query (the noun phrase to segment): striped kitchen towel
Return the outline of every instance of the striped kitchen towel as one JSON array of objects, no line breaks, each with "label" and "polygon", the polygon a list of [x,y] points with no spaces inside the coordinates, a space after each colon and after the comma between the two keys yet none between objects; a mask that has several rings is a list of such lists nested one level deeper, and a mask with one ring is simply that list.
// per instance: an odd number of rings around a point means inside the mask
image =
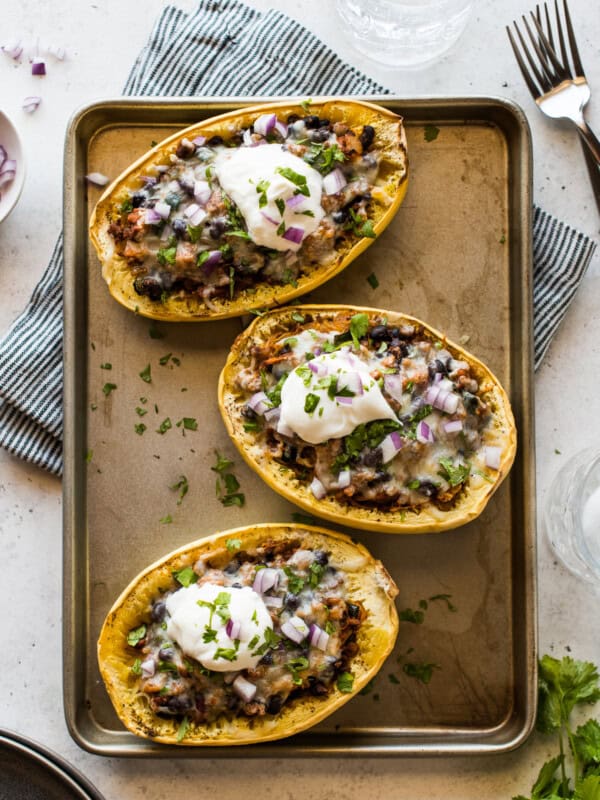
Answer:
[{"label": "striped kitchen towel", "polygon": [[[166,7],[158,19],[148,41],[135,63],[123,90],[126,95],[251,96],[342,94],[370,95],[385,94],[389,91],[347,64],[296,21],[273,9],[262,13],[237,0],[200,0],[195,12],[188,14],[173,6]],[[62,240],[60,237],[48,266],[29,303],[0,344],[0,445],[15,455],[58,475],[62,472]],[[593,241],[536,208],[534,219],[534,312],[535,366],[539,365],[560,322],[564,316],[595,249]]]}]

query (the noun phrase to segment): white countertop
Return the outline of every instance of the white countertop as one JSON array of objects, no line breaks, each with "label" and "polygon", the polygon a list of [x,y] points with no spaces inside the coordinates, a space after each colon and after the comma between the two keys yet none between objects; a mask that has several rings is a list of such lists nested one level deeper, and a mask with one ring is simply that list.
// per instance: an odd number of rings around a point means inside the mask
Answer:
[{"label": "white countertop", "polygon": [[[397,797],[421,800],[505,799],[528,791],[543,761],[557,750],[554,740],[535,735],[517,752],[492,758],[295,761],[131,760],[106,759],[85,753],[70,739],[63,717],[61,663],[61,488],[59,480],[0,452],[0,458],[0,540],[4,557],[2,654],[3,669],[0,725],[24,734],[59,752],[86,774],[108,800],[159,800],[171,795],[228,799],[240,796],[243,787],[258,787],[280,798],[346,798]],[[41,80],[30,76],[28,66],[17,66],[0,54],[0,104],[20,128],[27,160],[27,180],[19,206],[0,227],[0,332],[4,332],[22,310],[45,267],[61,225],[62,155],[65,125],[75,109],[94,100],[118,95],[136,53],[141,48],[163,3],[147,0],[142,6],[117,1],[22,0],[2,7],[2,39],[12,35],[64,45],[70,57]],[[534,4],[523,0],[479,0],[459,49],[436,65],[420,72],[398,72],[372,64],[354,53],[348,41],[341,36],[332,0],[247,0],[258,9],[280,8],[304,23],[347,60],[402,96],[432,95],[500,95],[523,106],[533,132],[535,203],[568,223],[597,238],[599,219],[576,133],[565,124],[551,123],[537,111],[519,74],[503,26]],[[600,397],[597,390],[600,365],[600,256],[598,252],[536,378],[538,510],[542,507],[552,477],[569,456],[599,440]],[[539,618],[540,652],[600,662],[600,641],[592,621],[597,618],[598,597],[556,563],[539,525]],[[587,0],[569,0],[587,77],[600,98],[600,15],[590,12]],[[31,117],[20,111],[23,97],[30,94],[42,94],[44,103]],[[588,120],[600,131],[600,100],[590,102]]]}]

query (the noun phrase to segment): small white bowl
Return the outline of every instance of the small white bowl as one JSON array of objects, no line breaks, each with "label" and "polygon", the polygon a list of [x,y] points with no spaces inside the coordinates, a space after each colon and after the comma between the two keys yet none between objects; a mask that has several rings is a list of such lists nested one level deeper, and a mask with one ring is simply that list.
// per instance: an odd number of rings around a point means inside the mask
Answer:
[{"label": "small white bowl", "polygon": [[25,163],[20,139],[16,129],[8,117],[0,110],[0,143],[6,150],[9,158],[17,160],[16,175],[12,182],[0,190],[0,223],[5,219],[17,203],[23,188],[25,176]]}]

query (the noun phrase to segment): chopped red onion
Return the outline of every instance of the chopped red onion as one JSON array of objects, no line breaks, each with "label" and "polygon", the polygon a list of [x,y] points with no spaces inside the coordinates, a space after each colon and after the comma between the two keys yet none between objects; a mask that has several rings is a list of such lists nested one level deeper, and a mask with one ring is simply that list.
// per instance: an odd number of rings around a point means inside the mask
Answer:
[{"label": "chopped red onion", "polygon": [[272,589],[277,589],[279,582],[279,573],[276,569],[270,568],[264,568],[257,571],[253,586],[254,591],[258,593],[263,594]]},{"label": "chopped red onion", "polygon": [[499,470],[500,466],[501,458],[501,448],[497,446],[487,446],[484,448],[485,454],[485,462],[488,467],[495,470]]},{"label": "chopped red onion", "polygon": [[40,59],[37,59],[32,62],[31,74],[35,76],[46,76],[46,67],[44,61]]},{"label": "chopped red onion", "polygon": [[257,691],[257,687],[246,679],[240,674],[233,680],[232,687],[239,697],[246,702],[250,702],[254,697]]},{"label": "chopped red onion", "polygon": [[345,405],[352,405],[353,401],[353,398],[339,395],[335,395],[335,401],[340,404]]},{"label": "chopped red onion", "polygon": [[435,384],[439,384],[441,382],[442,378],[442,374],[440,373],[436,373],[434,377],[433,383]]},{"label": "chopped red onion", "polygon": [[23,52],[23,47],[20,40],[12,40],[1,48],[5,54],[16,61],[19,60]]},{"label": "chopped red onion", "polygon": [[435,441],[433,433],[429,425],[422,419],[417,425],[416,430],[416,439],[420,442],[424,444],[432,443]]},{"label": "chopped red onion", "polygon": [[261,215],[269,222],[276,226],[280,224],[280,221],[277,220],[270,216],[267,212],[263,211],[261,211]]},{"label": "chopped red onion", "polygon": [[292,196],[286,200],[286,204],[288,208],[294,209],[303,204],[305,197],[303,194],[292,195]]},{"label": "chopped red onion", "polygon": [[6,159],[7,159],[8,155],[6,150],[1,144],[0,147],[0,168]]},{"label": "chopped red onion", "polygon": [[200,136],[195,137],[192,141],[192,143],[198,147],[203,147],[206,142],[206,137],[200,135]]},{"label": "chopped red onion", "polygon": [[382,460],[384,464],[389,463],[397,454],[404,444],[403,440],[398,431],[394,431],[385,437],[379,446],[382,452]]},{"label": "chopped red onion", "polygon": [[148,176],[140,176],[140,179],[143,183],[145,187],[152,187],[156,185],[157,181],[158,180],[154,177]]},{"label": "chopped red onion", "polygon": [[66,51],[64,47],[56,45],[48,45],[45,49],[46,53],[51,55],[59,61],[63,61],[66,56]]},{"label": "chopped red onion", "polygon": [[443,411],[449,414],[454,414],[457,410],[459,402],[459,395],[449,392],[444,402]]},{"label": "chopped red onion", "polygon": [[309,641],[311,645],[323,651],[326,651],[329,640],[329,634],[314,623],[309,627]]},{"label": "chopped red onion", "polygon": [[361,396],[364,392],[361,376],[358,372],[349,372],[343,373],[343,372],[338,376],[337,383],[337,390],[340,391],[347,389],[352,392],[355,396]]},{"label": "chopped red onion", "polygon": [[402,377],[398,374],[386,374],[384,377],[384,389],[390,396],[398,402],[402,402],[403,396],[402,398],[403,392]]},{"label": "chopped red onion", "polygon": [[317,362],[314,360],[309,360],[308,365],[309,369],[318,377],[325,377],[328,373],[328,368],[326,364],[322,362]]},{"label": "chopped red onion", "polygon": [[312,493],[317,500],[323,499],[326,495],[326,489],[322,483],[319,479],[315,477],[312,481],[310,485],[310,489]]},{"label": "chopped red onion", "polygon": [[208,256],[206,260],[202,263],[202,269],[205,273],[205,274],[209,275],[217,265],[221,263],[222,259],[222,254],[220,250],[213,250],[204,252],[208,252]]},{"label": "chopped red onion", "polygon": [[140,665],[142,677],[147,678],[154,676],[156,669],[156,661],[151,657],[146,658]]},{"label": "chopped red onion", "polygon": [[[439,386],[441,390],[444,390],[450,392],[454,391],[454,383],[447,378],[442,378],[439,382]],[[440,374],[441,377],[441,373],[436,373]]]},{"label": "chopped red onion", "polygon": [[211,197],[212,191],[210,185],[207,181],[203,180],[196,180],[194,183],[194,187],[193,192],[195,200],[201,205],[205,205]]},{"label": "chopped red onion", "polygon": [[275,130],[280,134],[282,138],[286,138],[288,134],[288,128],[287,124],[283,123],[276,119],[274,126],[274,130]]},{"label": "chopped red onion", "polygon": [[190,220],[190,224],[195,227],[199,225],[203,221],[207,215],[207,212],[195,203],[191,203],[183,212],[184,216]]},{"label": "chopped red onion", "polygon": [[302,619],[297,616],[293,616],[281,626],[281,631],[286,637],[299,644],[306,638],[309,632],[309,628],[303,619]]},{"label": "chopped red onion", "polygon": [[312,351],[315,356],[321,355],[322,351],[321,347],[317,347],[314,347]]},{"label": "chopped red onion", "polygon": [[263,114],[256,119],[253,126],[254,128],[254,132],[266,137],[274,129],[277,119],[275,114]]},{"label": "chopped red onion", "polygon": [[42,98],[38,96],[28,96],[24,98],[22,105],[23,110],[27,113],[32,113],[36,111],[41,102]]},{"label": "chopped red onion", "polygon": [[264,413],[264,417],[267,422],[278,421],[280,417],[281,413],[281,407],[276,407],[267,409]]},{"label": "chopped red onion", "polygon": [[338,167],[326,175],[323,179],[323,189],[326,195],[331,195],[337,193],[346,186],[347,182],[345,175]]},{"label": "chopped red onion", "polygon": [[346,488],[350,485],[351,479],[351,473],[349,469],[340,471],[338,478],[338,487],[342,489]]},{"label": "chopped red onion", "polygon": [[445,432],[450,433],[454,433],[459,432],[463,430],[463,424],[462,420],[452,420],[443,424]]},{"label": "chopped red onion", "polygon": [[162,219],[167,219],[171,212],[171,207],[167,202],[160,201],[155,204],[154,208],[156,212],[160,215]]},{"label": "chopped red onion", "polygon": [[101,173],[97,172],[93,172],[86,175],[85,177],[88,183],[91,183],[98,186],[103,186],[109,183],[109,178],[105,175]]},{"label": "chopped red onion", "polygon": [[266,411],[272,407],[272,404],[263,390],[256,393],[248,400],[247,404],[257,415],[263,415]]},{"label": "chopped red onion", "polygon": [[0,175],[10,171],[11,172],[16,172],[17,164],[16,160],[9,158],[5,158],[2,163],[0,167]]},{"label": "chopped red onion", "polygon": [[160,241],[164,242],[168,240],[173,234],[174,232],[172,226],[168,224],[166,225],[165,225],[161,233],[160,237]]},{"label": "chopped red onion", "polygon": [[282,238],[293,243],[297,244],[301,243],[305,233],[305,231],[303,228],[296,226],[291,226],[285,230]]},{"label": "chopped red onion", "polygon": [[226,632],[228,637],[233,640],[238,639],[240,635],[241,629],[241,623],[230,618],[227,622],[226,627]]},{"label": "chopped red onion", "polygon": [[162,218],[160,214],[153,208],[146,208],[144,215],[144,222],[149,225],[156,225],[162,222]]},{"label": "chopped red onion", "polygon": [[455,413],[458,407],[459,399],[458,395],[441,388],[441,383],[429,387],[424,394],[425,402],[446,413],[451,414]]}]

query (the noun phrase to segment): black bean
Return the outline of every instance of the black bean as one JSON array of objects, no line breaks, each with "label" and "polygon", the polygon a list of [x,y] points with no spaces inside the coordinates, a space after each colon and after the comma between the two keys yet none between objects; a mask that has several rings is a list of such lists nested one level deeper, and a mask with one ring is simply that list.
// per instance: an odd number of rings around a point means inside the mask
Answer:
[{"label": "black bean", "polygon": [[175,218],[171,224],[175,235],[178,239],[182,239],[186,235],[187,231],[187,223],[181,218]]},{"label": "black bean", "polygon": [[175,655],[175,653],[172,647],[161,647],[158,654],[160,660],[165,661],[172,661]]},{"label": "black bean", "polygon": [[134,192],[131,198],[131,203],[133,208],[137,208],[144,205],[149,196],[145,192],[139,191],[138,192]]},{"label": "black bean", "polygon": [[299,120],[300,116],[297,114],[293,113],[287,116],[287,124],[290,125]]},{"label": "black bean", "polygon": [[258,416],[254,410],[250,406],[246,405],[241,409],[241,415],[245,418],[249,420],[255,420]]},{"label": "black bean", "polygon": [[304,117],[304,123],[307,128],[310,129],[318,128],[320,124],[320,118],[316,115],[308,115]]},{"label": "black bean", "polygon": [[266,708],[267,713],[272,714],[277,714],[281,710],[284,701],[281,695],[272,695],[268,700]]},{"label": "black bean", "polygon": [[273,656],[271,652],[266,652],[259,662],[260,664],[269,666],[273,664]]},{"label": "black bean", "polygon": [[224,573],[230,575],[236,573],[239,569],[240,563],[237,559],[233,559],[229,563],[224,569]]},{"label": "black bean", "polygon": [[196,151],[196,147],[193,143],[186,139],[182,139],[179,143],[176,149],[176,154],[178,158],[186,159],[194,155]]},{"label": "black bean", "polygon": [[363,150],[367,150],[373,142],[375,137],[375,131],[373,127],[369,125],[365,125],[359,137]]},{"label": "black bean", "polygon": [[216,219],[211,225],[209,229],[209,233],[212,238],[216,240],[220,238],[225,230],[226,224],[224,220]]},{"label": "black bean", "polygon": [[238,582],[234,582],[232,585],[233,588],[242,588],[242,584]]},{"label": "black bean", "polygon": [[365,466],[376,468],[381,467],[383,460],[383,454],[381,448],[377,447],[376,448],[368,450],[362,456],[361,460]]},{"label": "black bean", "polygon": [[327,565],[329,560],[329,556],[326,552],[321,550],[317,550],[314,554],[314,560],[318,565],[323,566]]},{"label": "black bean", "polygon": [[318,680],[313,676],[309,676],[309,690],[311,695],[319,697],[328,694],[328,688],[322,681]]},{"label": "black bean", "polygon": [[134,289],[139,295],[146,296],[153,300],[160,300],[163,290],[162,284],[155,278],[145,276],[145,277],[138,276],[134,281]]},{"label": "black bean", "polygon": [[293,445],[289,444],[285,444],[283,448],[281,459],[286,463],[295,463],[297,456],[297,447]]},{"label": "black bean", "polygon": [[333,212],[332,217],[333,221],[338,224],[343,223],[348,217],[348,213],[346,209],[341,209]]},{"label": "black bean", "polygon": [[285,594],[284,602],[284,606],[292,610],[296,610],[299,604],[299,600],[297,596],[289,592]]},{"label": "black bean", "polygon": [[222,145],[224,142],[223,137],[219,136],[220,135],[216,135],[212,137],[205,144],[209,147],[213,147],[218,145]]},{"label": "black bean", "polygon": [[310,141],[317,143],[323,143],[329,139],[329,130],[325,128],[319,128],[315,130],[312,130],[309,136]]},{"label": "black bean", "polygon": [[166,605],[165,601],[159,600],[154,603],[151,610],[151,617],[152,621],[156,622],[160,622],[164,619],[166,612]]},{"label": "black bean", "polygon": [[462,396],[464,405],[468,413],[476,413],[477,409],[479,405],[479,400],[477,396],[467,391],[464,391]]},{"label": "black bean", "polygon": [[374,341],[388,341],[392,338],[390,329],[385,325],[376,325],[370,330],[369,334],[370,338]]},{"label": "black bean", "polygon": [[353,619],[357,619],[360,618],[360,608],[358,605],[348,602],[346,603],[348,616]]},{"label": "black bean", "polygon": [[437,495],[438,489],[432,482],[428,481],[421,481],[418,488],[418,492],[428,497],[433,497]]}]

